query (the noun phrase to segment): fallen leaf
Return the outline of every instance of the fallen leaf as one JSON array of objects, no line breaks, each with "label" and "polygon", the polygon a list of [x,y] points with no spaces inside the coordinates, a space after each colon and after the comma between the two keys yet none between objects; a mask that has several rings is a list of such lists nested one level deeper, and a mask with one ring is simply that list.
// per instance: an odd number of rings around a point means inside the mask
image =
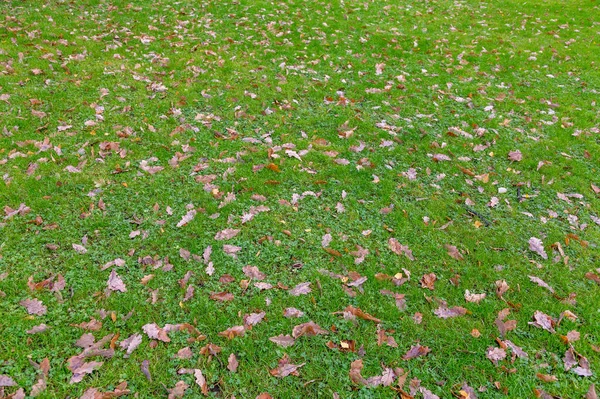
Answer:
[{"label": "fallen leaf", "polygon": [[292,364],[287,354],[283,354],[285,355],[278,361],[278,366],[270,371],[270,374],[276,377],[281,378],[285,377],[289,375],[299,376],[298,369],[306,365],[303,363],[298,365]]},{"label": "fallen leaf", "polygon": [[41,316],[46,314],[47,312],[47,308],[40,300],[36,299],[27,299],[19,302],[21,306],[25,307],[27,311],[28,314]]},{"label": "fallen leaf", "polygon": [[288,335],[281,335],[269,338],[270,341],[273,342],[278,345],[284,347],[288,347],[294,345],[295,341],[295,340],[292,336]]},{"label": "fallen leaf", "polygon": [[328,331],[323,329],[317,324],[312,321],[308,321],[310,322],[298,325],[294,327],[292,333],[292,337],[296,339],[302,336],[312,336],[324,334],[328,334]]},{"label": "fallen leaf", "polygon": [[237,358],[234,353],[231,353],[228,359],[228,363],[227,368],[230,372],[234,373],[236,372],[239,365]]},{"label": "fallen leaf", "polygon": [[113,270],[112,271],[109,277],[107,284],[109,290],[114,291],[126,292],[128,290],[127,289],[124,283],[120,277],[116,272],[117,271]]},{"label": "fallen leaf", "polygon": [[460,261],[464,260],[464,258],[462,254],[458,251],[457,247],[452,245],[446,244],[445,247],[449,256],[455,259]]},{"label": "fallen leaf", "polygon": [[529,240],[529,249],[534,252],[541,256],[544,259],[548,259],[548,256],[544,249],[543,242],[539,239],[535,237],[531,237]]},{"label": "fallen leaf", "polygon": [[402,357],[403,360],[407,360],[426,355],[430,352],[431,352],[430,348],[425,346],[422,346],[419,344],[412,346]]}]

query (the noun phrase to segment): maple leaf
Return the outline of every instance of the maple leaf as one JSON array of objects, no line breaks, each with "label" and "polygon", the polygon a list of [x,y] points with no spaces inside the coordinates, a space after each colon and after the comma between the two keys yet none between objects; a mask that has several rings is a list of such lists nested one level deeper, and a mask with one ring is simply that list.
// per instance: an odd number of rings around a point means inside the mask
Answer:
[{"label": "maple leaf", "polygon": [[534,252],[541,256],[544,259],[548,259],[548,256],[544,249],[543,242],[539,239],[535,237],[531,237],[529,240],[529,249]]}]

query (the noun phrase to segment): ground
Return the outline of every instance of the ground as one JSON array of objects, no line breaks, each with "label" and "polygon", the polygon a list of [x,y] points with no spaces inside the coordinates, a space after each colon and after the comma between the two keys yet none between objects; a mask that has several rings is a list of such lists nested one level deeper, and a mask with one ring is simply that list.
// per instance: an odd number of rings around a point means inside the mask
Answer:
[{"label": "ground", "polygon": [[600,50],[600,8],[597,1],[299,1],[37,1],[4,1],[0,7],[0,258],[0,397],[204,397],[452,398],[594,398],[600,370],[600,176],[599,72]]}]

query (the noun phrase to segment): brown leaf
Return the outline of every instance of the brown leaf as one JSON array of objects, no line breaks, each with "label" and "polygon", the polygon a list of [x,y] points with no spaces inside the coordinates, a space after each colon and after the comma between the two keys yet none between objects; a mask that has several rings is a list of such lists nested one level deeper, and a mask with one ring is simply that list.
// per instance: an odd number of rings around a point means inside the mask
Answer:
[{"label": "brown leaf", "polygon": [[498,361],[505,359],[507,355],[505,350],[503,348],[489,347],[486,352],[486,356],[494,365],[498,365]]},{"label": "brown leaf", "polygon": [[231,301],[234,299],[234,295],[228,292],[222,292],[218,293],[213,293],[210,295],[210,299],[223,302],[227,301]]},{"label": "brown leaf", "polygon": [[546,282],[539,278],[534,276],[528,276],[530,280],[531,281],[535,283],[539,286],[548,289],[551,293],[555,293],[554,289],[547,284]]},{"label": "brown leaf", "polygon": [[497,288],[496,293],[498,297],[502,297],[508,290],[510,288],[506,281],[502,280],[499,280],[495,282]]},{"label": "brown leaf", "polygon": [[194,372],[195,381],[198,386],[200,386],[202,394],[206,396],[208,396],[209,392],[207,383],[205,378],[203,375],[202,371],[199,369],[195,369]]},{"label": "brown leaf", "polygon": [[449,244],[445,244],[445,247],[447,251],[448,255],[455,259],[460,261],[464,260],[464,258],[462,254],[458,251],[457,247]]},{"label": "brown leaf", "polygon": [[178,381],[173,389],[168,389],[169,395],[168,394],[168,399],[179,399],[183,397],[189,385],[187,384],[183,381]]},{"label": "brown leaf", "polygon": [[232,339],[239,336],[243,336],[246,330],[247,329],[243,326],[234,326],[223,331],[218,334],[220,336],[225,337],[231,340]]},{"label": "brown leaf", "polygon": [[402,358],[403,360],[407,360],[426,355],[431,351],[429,347],[422,346],[418,344],[411,347]]},{"label": "brown leaf", "polygon": [[543,242],[539,239],[535,237],[531,237],[529,240],[529,249],[534,252],[541,256],[544,259],[548,259],[548,256],[544,249]]},{"label": "brown leaf", "polygon": [[228,363],[227,368],[230,372],[234,373],[236,372],[239,365],[236,355],[233,353],[231,353],[228,359]]},{"label": "brown leaf", "polygon": [[519,162],[522,160],[522,153],[518,150],[514,150],[516,151],[510,151],[508,154],[508,158],[510,161]]},{"label": "brown leaf", "polygon": [[86,362],[75,368],[72,371],[73,374],[70,381],[71,384],[79,382],[83,379],[86,374],[91,374],[95,370],[99,369],[103,364],[103,362],[90,361],[92,362]]},{"label": "brown leaf", "polygon": [[472,293],[468,290],[466,290],[464,296],[464,297],[467,302],[478,303],[483,300],[486,296],[486,294],[485,293],[479,294]]},{"label": "brown leaf", "polygon": [[409,248],[409,247],[401,244],[398,240],[394,238],[390,238],[388,241],[388,245],[390,249],[393,252],[398,255],[400,255],[404,254],[406,257],[412,261],[416,260],[415,259],[412,252]]},{"label": "brown leaf", "polygon": [[164,329],[159,327],[156,323],[149,323],[151,324],[147,324],[142,327],[143,330],[147,335],[150,339],[157,339],[161,341],[166,343],[170,342],[170,338],[168,337],[167,333]]},{"label": "brown leaf", "polygon": [[313,336],[323,334],[327,334],[328,332],[312,321],[308,321],[310,322],[298,325],[293,328],[292,334],[293,338],[298,338],[302,336]]},{"label": "brown leaf", "polygon": [[359,308],[350,305],[346,307],[343,311],[339,312],[335,312],[332,314],[350,314],[361,319],[366,320],[372,321],[376,323],[380,323],[382,321],[381,320],[363,311]]},{"label": "brown leaf", "polygon": [[422,288],[426,288],[432,290],[434,290],[434,284],[437,279],[436,275],[433,273],[428,273],[430,274],[425,274],[421,279],[421,286]]},{"label": "brown leaf", "polygon": [[546,374],[538,373],[537,372],[536,377],[542,381],[547,383],[552,382],[558,381],[558,378],[555,376]]},{"label": "brown leaf", "polygon": [[303,312],[298,309],[291,307],[290,308],[286,308],[283,313],[283,316],[289,318],[296,317],[298,318],[304,316],[304,312]]},{"label": "brown leaf", "polygon": [[6,375],[0,375],[0,387],[10,387],[18,385],[16,383],[10,376]]},{"label": "brown leaf", "polygon": [[70,326],[77,327],[85,330],[92,331],[98,331],[102,328],[103,322],[99,321],[94,318],[93,318],[88,322],[83,322],[79,324],[70,324]]},{"label": "brown leaf", "polygon": [[292,296],[298,296],[307,294],[311,292],[312,291],[310,287],[311,282],[304,282],[297,285],[293,288],[288,291]]},{"label": "brown leaf", "polygon": [[363,360],[361,359],[357,359],[351,363],[350,371],[349,372],[349,376],[352,382],[356,384],[363,385],[367,384],[365,379],[361,374],[361,373],[363,366]]},{"label": "brown leaf", "polygon": [[108,289],[112,291],[117,291],[124,292],[128,291],[124,283],[120,277],[118,275],[115,270],[112,270],[112,271],[107,282]]},{"label": "brown leaf", "polygon": [[541,328],[555,334],[554,326],[556,323],[554,319],[548,315],[540,311],[534,311],[534,322],[527,323],[536,327]]},{"label": "brown leaf", "polygon": [[235,229],[227,228],[217,233],[214,238],[216,240],[228,240],[234,237],[239,234],[240,230],[239,229]]},{"label": "brown leaf", "polygon": [[598,399],[598,395],[597,395],[595,387],[595,384],[591,384],[589,389],[584,398],[585,399]]},{"label": "brown leaf", "polygon": [[47,312],[47,308],[40,300],[36,299],[27,299],[19,302],[21,306],[25,307],[26,309],[28,314],[41,316],[46,314]]},{"label": "brown leaf", "polygon": [[244,325],[247,326],[253,326],[261,322],[265,316],[267,314],[264,312],[260,312],[258,313],[251,313],[247,315],[244,316]]},{"label": "brown leaf", "polygon": [[147,360],[143,360],[140,366],[140,369],[142,373],[143,373],[147,380],[151,382],[152,380],[152,378],[149,369],[149,361]]},{"label": "brown leaf", "polygon": [[273,342],[278,345],[283,347],[287,347],[292,346],[295,342],[294,338],[292,336],[288,335],[281,335],[269,338],[270,341]]},{"label": "brown leaf", "polygon": [[289,375],[300,376],[297,370],[305,365],[305,362],[299,365],[295,365],[291,363],[289,358],[287,354],[283,354],[285,355],[278,361],[278,366],[274,369],[270,370],[270,374],[276,377],[281,378],[285,377]]},{"label": "brown leaf", "polygon": [[264,273],[260,272],[258,268],[255,266],[251,266],[250,265],[243,267],[243,271],[246,276],[253,279],[258,280],[263,280],[267,277]]},{"label": "brown leaf", "polygon": [[586,278],[595,282],[599,285],[600,285],[600,276],[592,272],[589,272],[585,274],[585,276]]},{"label": "brown leaf", "polygon": [[447,308],[446,306],[440,306],[440,307],[436,309],[433,311],[438,317],[446,319],[447,318],[451,318],[465,315],[468,311],[464,308],[463,307],[455,306],[451,308]]},{"label": "brown leaf", "polygon": [[126,350],[126,355],[125,353],[124,357],[129,357],[130,354],[141,344],[142,340],[142,335],[138,333],[134,334],[131,335],[131,336],[120,342],[119,346],[123,349]]}]

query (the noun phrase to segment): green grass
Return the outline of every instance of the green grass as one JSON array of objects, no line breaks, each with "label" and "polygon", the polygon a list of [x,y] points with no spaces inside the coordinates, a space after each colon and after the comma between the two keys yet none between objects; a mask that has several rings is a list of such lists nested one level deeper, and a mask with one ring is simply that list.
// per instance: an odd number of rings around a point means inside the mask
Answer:
[{"label": "green grass", "polygon": [[[566,399],[582,397],[600,373],[600,286],[584,276],[600,266],[600,226],[591,219],[600,215],[599,174],[600,7],[596,1],[325,1],[79,1],[18,2],[4,0],[0,8],[0,172],[0,206],[15,209],[24,202],[32,211],[0,221],[0,373],[11,377],[28,395],[41,374],[32,364],[48,358],[51,366],[42,398],[80,397],[89,387],[111,392],[123,380],[138,397],[165,397],[180,379],[191,385],[185,397],[202,396],[191,374],[177,374],[180,369],[202,369],[212,397],[253,398],[266,391],[276,398],[315,397],[369,398],[400,397],[397,388],[409,392],[411,379],[442,398],[456,397],[465,382],[483,398],[533,398],[535,388]],[[75,326],[94,317],[103,323],[95,338],[119,333],[117,342],[139,332],[144,341],[128,358],[117,343],[114,354],[100,368],[73,385],[66,360],[82,351],[74,344],[85,331]],[[528,359],[504,360],[495,365],[485,357],[488,347],[498,347],[497,313],[508,307],[518,326],[505,337],[528,352]],[[408,371],[405,386],[373,387],[355,385],[349,377],[350,363],[362,357],[364,378],[382,374],[383,366]],[[582,336],[572,347],[588,359],[593,376],[584,378],[564,369],[563,358],[569,346],[559,337],[574,329]],[[207,338],[190,344],[188,332],[170,332],[171,343],[151,342],[141,326],[190,323]],[[268,340],[312,319],[330,334],[301,338],[285,349]],[[336,314],[351,304],[382,320],[381,328],[390,330],[399,347],[377,346],[377,324]],[[265,320],[231,341],[217,334],[243,322],[243,314],[266,311]],[[579,318],[562,320],[553,334],[528,324],[537,309],[557,319],[567,309]],[[354,271],[368,279],[354,297],[322,269],[345,276]],[[245,265],[257,265],[274,289],[243,288]],[[115,268],[128,290],[106,294],[110,271],[99,268],[117,257],[127,261]],[[36,283],[61,273],[67,285],[60,293],[27,288],[30,275]],[[294,364],[305,364],[296,375],[275,379],[269,372],[286,353]],[[179,257],[182,248],[200,256],[210,244],[215,273],[208,276],[203,262]],[[469,310],[465,316],[442,320],[433,313],[440,301]],[[37,298],[49,308],[46,315],[29,315],[19,301]],[[413,251],[414,262],[389,250],[387,241],[393,236]],[[174,268],[167,272],[139,262],[145,255],[168,260]],[[402,356],[417,342],[432,349],[427,356],[402,361]],[[177,282],[191,269],[195,296],[183,303],[185,291]],[[411,279],[400,287],[375,275],[403,273],[410,271]],[[312,293],[295,297],[276,285],[291,287],[311,281]],[[543,239],[548,261],[528,249],[530,236]],[[328,341],[355,340],[355,353],[327,348]],[[154,157],[164,170],[152,175],[140,169],[140,161]],[[382,289],[406,295],[406,310],[399,310]],[[175,227],[191,203],[199,212],[187,226]],[[221,346],[222,352],[211,360],[199,351],[207,342]],[[232,240],[216,241],[214,235],[227,227],[242,230]],[[433,291],[421,287],[420,278],[430,272],[438,277]],[[270,208],[243,224],[240,217],[260,204]],[[488,295],[480,304],[465,302],[466,289]],[[221,303],[208,298],[213,292],[232,292],[234,301]],[[353,263],[356,244],[370,251],[362,264]],[[287,306],[306,312],[300,320],[282,317]],[[456,245],[465,258],[459,262],[448,255],[445,244]],[[320,243],[326,232],[334,238],[329,247],[341,256],[325,252]],[[529,276],[539,276],[555,290],[555,295],[530,281]],[[223,252],[223,243],[241,247],[236,260]],[[502,299],[495,294],[498,279],[511,285]],[[237,373],[225,369],[231,352],[239,359]],[[191,360],[173,358],[186,345],[194,351]],[[103,142],[117,142],[120,150],[101,155]],[[44,322],[51,329],[33,336],[25,331]],[[196,175],[215,175],[211,188],[196,180]],[[152,382],[140,372],[141,361],[148,359]],[[508,152],[518,150],[524,155],[521,162],[510,162]],[[189,156],[173,168],[168,162],[178,153]],[[556,382],[541,382],[536,373],[556,375]],[[433,162],[432,154],[447,154],[451,161]],[[581,194],[582,198],[559,199],[556,193]],[[227,193],[235,193],[235,201],[219,206]],[[411,167],[418,173],[414,181],[402,175]],[[293,194],[318,193],[293,203]],[[87,239],[85,255],[72,250]],[[291,144],[302,160],[285,155]],[[566,263],[552,244],[559,242],[567,258]],[[218,281],[226,273],[235,279],[228,285]],[[64,170],[84,162],[79,174]],[[140,280],[149,273],[155,276],[145,287]],[[158,302],[150,303],[152,290],[158,290]],[[266,196],[265,203],[252,200],[254,194]],[[414,323],[414,313],[422,313],[422,324]],[[133,229],[148,235],[128,238]],[[493,196],[500,200],[494,208],[487,205]],[[355,128],[347,139],[337,133]],[[38,150],[45,138],[52,147]],[[364,151],[351,150],[364,142]]]}]

